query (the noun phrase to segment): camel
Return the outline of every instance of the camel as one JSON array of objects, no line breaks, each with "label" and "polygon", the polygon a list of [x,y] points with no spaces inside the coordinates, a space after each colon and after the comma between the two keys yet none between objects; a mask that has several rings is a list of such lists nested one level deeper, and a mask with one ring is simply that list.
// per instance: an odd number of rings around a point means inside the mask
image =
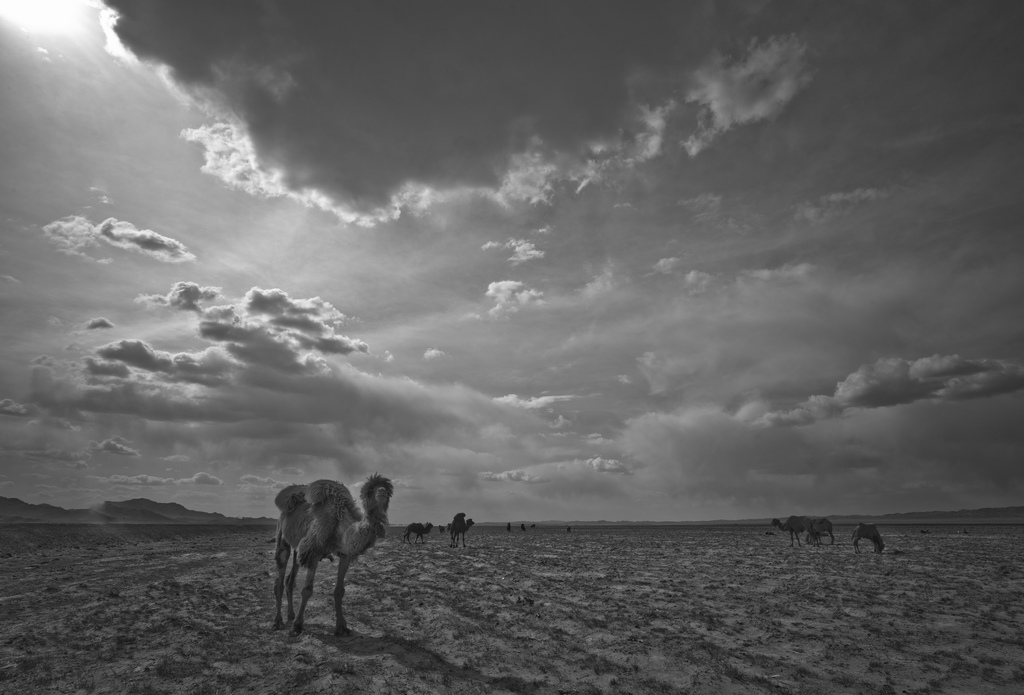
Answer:
[{"label": "camel", "polygon": [[[829,519],[825,518],[811,518],[810,520],[814,531],[819,537],[823,534],[827,533],[830,538],[830,545],[834,544],[833,526]],[[809,537],[807,542],[810,542]]]},{"label": "camel", "polygon": [[810,518],[803,516],[790,516],[785,523],[781,523],[777,518],[772,520],[772,525],[783,531],[789,531],[791,539],[791,548],[793,545],[794,538],[798,547],[800,545],[799,533],[809,533],[808,543],[821,544],[817,532],[813,529]]},{"label": "camel", "polygon": [[407,526],[404,535],[404,542],[409,542],[410,535],[415,534],[416,539],[425,543],[425,534],[429,534],[434,525],[430,522],[425,525],[418,523],[413,523]]},{"label": "camel", "polygon": [[871,524],[859,523],[853,532],[852,536],[855,552],[859,553],[858,541],[862,539],[872,540],[876,553],[882,553],[884,547],[884,543],[875,525]]},{"label": "camel", "polygon": [[465,533],[475,522],[471,519],[466,519],[465,513],[457,513],[450,525],[451,542],[450,547],[458,547],[458,539],[461,534],[463,547],[466,547],[465,542]]},{"label": "camel", "polygon": [[441,524],[440,526],[439,524],[438,530],[440,535],[444,535],[447,531],[446,530],[445,524]]},{"label": "camel", "polygon": [[[363,509],[358,508],[349,490],[341,483],[329,480],[319,480],[309,484],[287,486],[276,496],[275,503],[281,513],[278,521],[275,556],[278,574],[275,584],[276,612],[274,630],[284,626],[281,611],[282,597],[287,587],[288,621],[294,620],[293,631],[297,635],[302,632],[306,605],[313,592],[315,575],[320,560],[336,554],[339,560],[337,581],[334,592],[336,620],[335,635],[349,634],[343,612],[344,582],[347,571],[357,558],[385,536],[388,525],[388,508],[393,492],[392,481],[376,473],[368,476],[359,493]],[[299,565],[307,569],[298,612],[293,611],[293,594]],[[292,559],[291,571],[285,581],[286,568],[290,555]]]},{"label": "camel", "polygon": [[521,523],[521,529],[524,533],[526,531],[526,527],[524,523]]}]

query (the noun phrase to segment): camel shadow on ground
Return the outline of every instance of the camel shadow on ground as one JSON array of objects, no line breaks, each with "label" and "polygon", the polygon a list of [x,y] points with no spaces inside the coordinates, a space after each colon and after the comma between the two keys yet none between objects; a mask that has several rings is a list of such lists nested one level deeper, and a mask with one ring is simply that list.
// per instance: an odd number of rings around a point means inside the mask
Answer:
[{"label": "camel shadow on ground", "polygon": [[425,674],[436,674],[444,682],[468,681],[486,686],[490,689],[503,689],[526,693],[534,692],[549,683],[529,681],[515,676],[488,676],[467,665],[459,666],[448,661],[440,655],[415,641],[396,636],[363,634],[354,630],[348,635],[339,638],[330,633],[309,634],[326,646],[346,655],[365,657],[374,656],[389,656],[420,678]]}]

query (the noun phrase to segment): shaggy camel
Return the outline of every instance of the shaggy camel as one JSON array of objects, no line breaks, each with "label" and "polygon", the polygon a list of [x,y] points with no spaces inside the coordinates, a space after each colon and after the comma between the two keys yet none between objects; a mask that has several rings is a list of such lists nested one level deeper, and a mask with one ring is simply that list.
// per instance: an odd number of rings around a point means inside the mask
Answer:
[{"label": "shaggy camel", "polygon": [[859,523],[853,532],[852,536],[855,552],[859,553],[858,541],[862,539],[870,540],[874,545],[875,553],[882,553],[884,547],[884,543],[875,525],[871,524]]},{"label": "shaggy camel", "polygon": [[[276,496],[275,503],[281,513],[277,527],[276,563],[279,574],[275,583],[276,613],[274,630],[284,626],[281,611],[282,597],[287,587],[288,621],[294,620],[293,630],[296,635],[302,632],[306,605],[313,592],[315,574],[320,561],[336,553],[339,559],[338,575],[334,593],[336,620],[335,636],[349,633],[343,613],[344,580],[350,566],[358,557],[386,535],[389,503],[393,494],[393,486],[390,480],[378,474],[372,474],[366,479],[359,492],[363,509],[358,508],[349,490],[341,483],[329,480],[319,480],[307,485],[293,485],[285,488]],[[299,565],[307,569],[298,612],[293,611],[293,594]],[[291,571],[285,582],[285,573],[290,556],[293,562]]]},{"label": "shaggy camel", "polygon": [[434,525],[430,521],[425,525],[418,523],[413,523],[407,526],[404,535],[404,542],[409,542],[410,535],[415,534],[416,539],[425,543],[424,535],[429,534]]},{"label": "shaggy camel", "polygon": [[813,529],[810,518],[803,516],[790,516],[785,523],[781,523],[777,518],[772,520],[772,525],[783,531],[789,531],[791,539],[791,548],[793,544],[795,538],[797,546],[800,546],[799,534],[807,532],[809,534],[808,543],[820,544],[817,532]]},{"label": "shaggy camel", "polygon": [[[830,545],[834,544],[833,526],[829,519],[825,518],[813,518],[809,520],[813,529],[820,539],[820,536],[826,533],[830,536]],[[809,538],[807,542],[811,542]]]},{"label": "shaggy camel", "polygon": [[450,547],[458,547],[458,539],[461,535],[462,544],[465,548],[465,533],[475,522],[471,519],[466,519],[465,513],[457,513],[450,525],[451,542]]}]

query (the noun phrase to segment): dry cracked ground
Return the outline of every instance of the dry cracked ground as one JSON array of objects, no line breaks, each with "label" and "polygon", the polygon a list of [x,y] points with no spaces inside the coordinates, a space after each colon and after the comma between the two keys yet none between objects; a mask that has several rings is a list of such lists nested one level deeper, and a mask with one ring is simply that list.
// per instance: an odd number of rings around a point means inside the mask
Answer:
[{"label": "dry cracked ground", "polygon": [[274,630],[271,528],[3,525],[0,533],[0,693],[539,693],[1024,693],[1024,526],[974,526],[966,536],[951,527],[882,527],[887,552],[854,554],[847,527],[837,527],[835,546],[790,548],[788,539],[763,527],[543,528],[507,533],[504,527],[473,527],[467,536],[468,548],[450,549],[446,538],[435,533],[424,546],[403,544],[398,528],[351,569],[345,601],[352,636],[333,637],[332,566],[322,563],[302,636]]}]

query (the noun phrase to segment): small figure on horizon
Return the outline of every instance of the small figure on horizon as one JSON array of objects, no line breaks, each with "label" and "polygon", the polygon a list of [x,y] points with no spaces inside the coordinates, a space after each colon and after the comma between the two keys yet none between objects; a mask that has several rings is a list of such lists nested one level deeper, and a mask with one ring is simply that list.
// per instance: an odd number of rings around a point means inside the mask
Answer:
[{"label": "small figure on horizon", "polygon": [[525,523],[521,523],[521,529],[524,533],[526,530],[526,528]]},{"label": "small figure on horizon", "polygon": [[567,526],[567,533],[571,532],[572,530],[571,526]]},{"label": "small figure on horizon", "polygon": [[511,532],[511,524],[512,523],[508,522],[506,528],[507,532]]}]

